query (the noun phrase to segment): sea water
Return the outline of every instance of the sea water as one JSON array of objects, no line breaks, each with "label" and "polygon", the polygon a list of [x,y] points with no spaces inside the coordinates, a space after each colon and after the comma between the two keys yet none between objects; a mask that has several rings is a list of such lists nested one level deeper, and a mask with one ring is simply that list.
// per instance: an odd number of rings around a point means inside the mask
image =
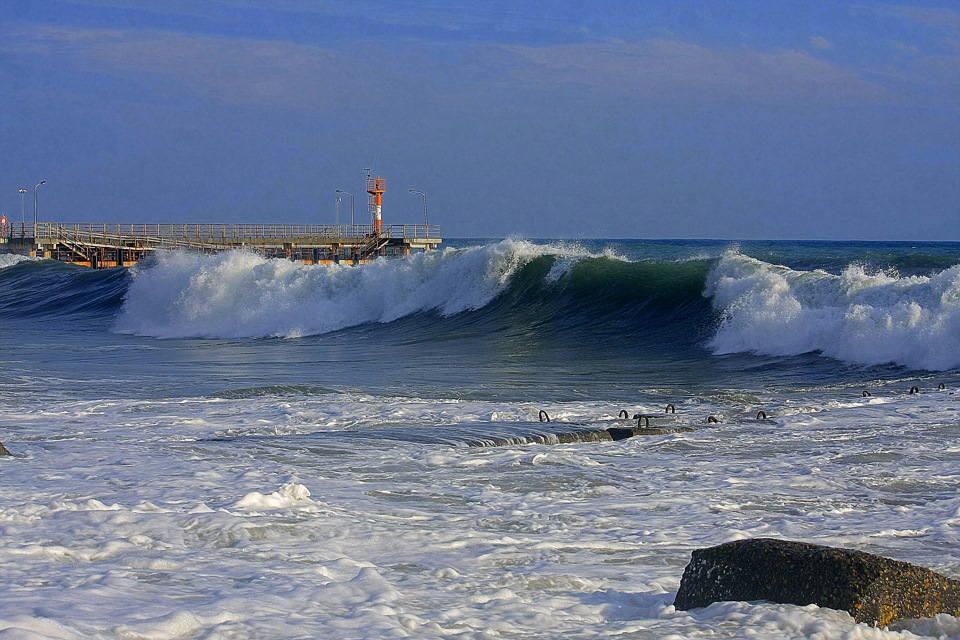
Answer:
[{"label": "sea water", "polygon": [[[729,602],[685,612],[672,605],[692,550],[743,538],[765,536],[852,548],[922,565],[960,579],[960,245],[947,243],[545,242],[506,240],[448,242],[442,250],[354,267],[302,265],[237,251],[213,256],[165,252],[133,268],[93,271],[49,261],[0,255],[0,439],[13,455],[0,459],[0,638],[851,638],[960,638],[960,623],[952,615],[876,628],[854,623],[848,613],[811,606]],[[618,415],[651,415],[652,426],[693,429],[614,442],[467,447],[488,434],[529,434],[550,427],[605,428],[636,423]]]}]

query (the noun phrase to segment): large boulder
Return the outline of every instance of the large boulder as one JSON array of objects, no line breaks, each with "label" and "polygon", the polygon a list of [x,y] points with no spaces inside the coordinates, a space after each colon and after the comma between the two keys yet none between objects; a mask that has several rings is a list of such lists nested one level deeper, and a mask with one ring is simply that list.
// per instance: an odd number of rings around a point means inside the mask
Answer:
[{"label": "large boulder", "polygon": [[717,601],[763,601],[801,605],[816,604],[822,607],[848,611],[856,621],[881,626],[903,619],[932,617],[940,612],[960,616],[960,582],[912,564],[858,551],[777,539],[757,538],[733,542],[695,551],[683,574],[675,605],[677,609],[686,610],[706,606]]},{"label": "large boulder", "polygon": [[7,456],[11,455],[9,451],[5,448],[1,441],[0,444],[0,456]]}]

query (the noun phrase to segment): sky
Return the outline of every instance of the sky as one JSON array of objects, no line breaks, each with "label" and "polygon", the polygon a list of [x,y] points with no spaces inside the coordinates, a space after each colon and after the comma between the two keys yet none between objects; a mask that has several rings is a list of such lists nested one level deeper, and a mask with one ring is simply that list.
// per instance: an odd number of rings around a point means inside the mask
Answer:
[{"label": "sky", "polygon": [[960,2],[633,0],[422,0],[3,0],[0,4],[0,210],[17,224],[22,214],[31,221],[35,194],[41,222],[321,223],[350,222],[350,197],[337,205],[337,188],[354,194],[354,221],[367,224],[366,169],[384,178],[383,225],[423,223],[423,198],[408,189],[425,192],[429,219],[445,237],[949,240],[960,241]]}]

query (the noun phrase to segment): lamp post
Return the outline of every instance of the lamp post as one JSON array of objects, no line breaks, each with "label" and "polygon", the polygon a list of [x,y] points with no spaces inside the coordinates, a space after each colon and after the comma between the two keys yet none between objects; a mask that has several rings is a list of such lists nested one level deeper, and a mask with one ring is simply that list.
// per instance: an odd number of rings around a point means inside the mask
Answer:
[{"label": "lamp post", "polygon": [[354,194],[341,190],[337,189],[336,192],[350,196],[351,200],[351,225],[354,225]]},{"label": "lamp post", "polygon": [[[364,168],[366,175],[366,186],[368,190],[371,185],[371,168]],[[372,194],[368,196],[368,214],[372,214],[372,207],[373,203]]]},{"label": "lamp post", "polygon": [[34,213],[33,234],[34,240],[36,240],[37,234],[37,194],[39,186],[40,186],[46,183],[46,180],[42,180],[35,186],[34,195]]},{"label": "lamp post", "polygon": [[423,199],[425,230],[426,237],[429,237],[429,228],[427,212],[427,205],[426,194],[420,190],[408,189],[409,192],[421,195]]},{"label": "lamp post", "polygon": [[21,215],[22,219],[21,226],[21,238],[24,238],[25,228],[24,201],[24,197],[26,192],[26,189],[20,188],[19,192],[21,196]]},{"label": "lamp post", "polygon": [[336,208],[335,223],[338,227],[339,225],[339,207],[342,200],[341,196],[337,196],[336,199]]}]

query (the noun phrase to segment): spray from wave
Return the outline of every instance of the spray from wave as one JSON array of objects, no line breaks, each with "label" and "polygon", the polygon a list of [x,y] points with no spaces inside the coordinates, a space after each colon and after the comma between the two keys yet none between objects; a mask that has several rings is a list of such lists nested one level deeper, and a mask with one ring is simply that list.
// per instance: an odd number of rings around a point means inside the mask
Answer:
[{"label": "spray from wave", "polygon": [[750,353],[783,357],[815,353],[861,366],[896,364],[916,369],[945,370],[960,368],[960,264],[926,275],[901,276],[888,266],[884,271],[854,263],[837,272],[781,266],[729,250],[719,258],[700,260],[630,260],[608,253],[591,253],[575,245],[543,245],[512,239],[486,245],[416,254],[400,260],[383,260],[355,267],[306,265],[238,251],[209,256],[187,253],[160,254],[153,263],[134,269],[114,329],[120,332],[157,337],[244,338],[318,335],[364,325],[424,317],[409,325],[429,337],[438,326],[425,318],[450,318],[449,331],[549,336],[563,342],[623,348],[624,352],[688,354],[695,357],[705,346],[716,354]]},{"label": "spray from wave", "polygon": [[901,277],[893,272],[868,273],[861,264],[850,265],[838,276],[820,270],[799,271],[771,264],[731,251],[723,256],[708,278],[705,293],[721,316],[719,328],[708,344],[716,354],[743,352],[783,356],[814,352],[859,365],[876,365],[894,363],[917,369],[944,370],[960,368],[960,266],[953,266],[931,276]]},{"label": "spray from wave", "polygon": [[446,316],[483,307],[503,291],[519,268],[543,253],[543,249],[524,241],[508,240],[493,245],[459,250],[448,249],[412,255],[402,260],[381,260],[357,267],[332,265],[315,266],[262,257],[249,252],[235,251],[210,256],[181,252],[159,254],[154,265],[137,269],[115,326],[117,332],[160,337],[238,338],[243,337],[296,337],[322,334],[367,323],[385,323],[418,313],[433,312]]},{"label": "spray from wave", "polygon": [[38,261],[38,258],[33,258],[16,254],[6,254],[0,253],[0,269],[4,269],[26,261]]}]

